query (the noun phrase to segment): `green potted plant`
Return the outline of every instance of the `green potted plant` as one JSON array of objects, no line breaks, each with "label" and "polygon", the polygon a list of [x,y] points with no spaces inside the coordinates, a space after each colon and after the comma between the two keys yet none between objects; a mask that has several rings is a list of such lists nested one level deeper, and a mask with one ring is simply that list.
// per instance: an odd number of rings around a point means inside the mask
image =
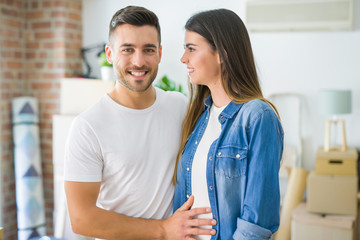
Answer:
[{"label": "green potted plant", "polygon": [[169,79],[165,74],[160,80],[155,83],[155,86],[159,88],[164,90],[165,91],[177,91],[186,95],[183,90],[183,88],[181,84],[177,84],[173,81]]},{"label": "green potted plant", "polygon": [[115,75],[114,73],[112,64],[109,63],[107,59],[106,54],[105,52],[101,52],[99,55],[99,63],[100,67],[101,75],[102,80],[107,81],[115,81]]}]

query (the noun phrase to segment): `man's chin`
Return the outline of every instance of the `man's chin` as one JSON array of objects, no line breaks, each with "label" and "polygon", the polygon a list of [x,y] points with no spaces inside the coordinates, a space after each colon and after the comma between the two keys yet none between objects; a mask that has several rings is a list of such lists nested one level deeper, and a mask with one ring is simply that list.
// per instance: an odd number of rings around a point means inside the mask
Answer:
[{"label": "man's chin", "polygon": [[[117,80],[117,82],[133,92],[137,92],[142,93],[140,92],[145,92],[151,87],[153,82],[155,79],[154,75],[150,75],[145,77],[146,78],[139,79],[135,79],[137,78],[131,75],[127,75],[126,77],[123,75],[118,75]],[[154,78],[153,80],[151,79]]]},{"label": "man's chin", "polygon": [[152,85],[152,83],[151,83],[147,85],[126,84],[122,82],[120,82],[120,84],[132,91],[134,92],[143,93],[141,92],[146,92]]}]

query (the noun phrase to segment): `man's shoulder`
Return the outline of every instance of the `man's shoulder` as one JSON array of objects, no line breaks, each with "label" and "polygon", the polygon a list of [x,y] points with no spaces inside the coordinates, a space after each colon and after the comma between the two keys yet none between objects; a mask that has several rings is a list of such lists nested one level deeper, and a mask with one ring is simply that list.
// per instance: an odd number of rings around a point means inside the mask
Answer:
[{"label": "man's shoulder", "polygon": [[92,105],[88,108],[76,116],[76,117],[73,122],[73,125],[79,127],[79,128],[83,127],[87,128],[91,126],[91,128],[97,126],[100,122],[100,125],[103,125],[104,121],[107,121],[108,117],[105,116],[109,114],[109,109],[108,104],[106,99],[106,95],[103,96],[103,97],[99,99],[96,103]]},{"label": "man's shoulder", "polygon": [[157,108],[165,114],[172,115],[174,118],[183,120],[184,115],[185,117],[187,107],[188,105],[188,101],[187,97],[183,94],[179,92],[171,91],[165,91],[161,89],[157,88],[157,93],[160,99],[159,104],[161,107]]},{"label": "man's shoulder", "polygon": [[99,99],[96,103],[92,105],[78,115],[85,119],[92,118],[96,116],[98,116],[102,114],[106,111],[107,111],[107,107],[106,107],[108,104],[106,99],[107,97],[107,95],[105,95]]},{"label": "man's shoulder", "polygon": [[172,103],[176,103],[185,104],[183,103],[187,104],[188,100],[186,96],[183,94],[179,92],[175,91],[165,91],[161,89],[156,87],[157,93],[158,94],[162,97],[163,101],[165,101],[171,104]]}]

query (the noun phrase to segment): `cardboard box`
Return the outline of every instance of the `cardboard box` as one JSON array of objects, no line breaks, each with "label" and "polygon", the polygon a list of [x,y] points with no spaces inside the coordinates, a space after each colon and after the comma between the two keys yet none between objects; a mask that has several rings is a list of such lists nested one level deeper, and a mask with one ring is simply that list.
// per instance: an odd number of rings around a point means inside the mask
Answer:
[{"label": "cardboard box", "polygon": [[310,213],[306,211],[305,203],[301,203],[292,213],[291,234],[291,239],[294,240],[356,240],[356,216],[332,215],[325,215]]},{"label": "cardboard box", "polygon": [[328,175],[319,175],[312,171],[308,176],[307,181],[307,202],[306,207],[309,212],[324,214],[333,214],[352,215],[357,216],[357,197],[358,181],[357,176],[350,176]]},{"label": "cardboard box", "polygon": [[316,156],[316,160],[315,171],[318,174],[322,174],[327,175],[325,174],[336,175],[348,175],[357,176],[357,166],[358,154],[357,149],[353,147],[349,147],[346,151],[333,151],[325,152],[323,147],[318,149]]}]

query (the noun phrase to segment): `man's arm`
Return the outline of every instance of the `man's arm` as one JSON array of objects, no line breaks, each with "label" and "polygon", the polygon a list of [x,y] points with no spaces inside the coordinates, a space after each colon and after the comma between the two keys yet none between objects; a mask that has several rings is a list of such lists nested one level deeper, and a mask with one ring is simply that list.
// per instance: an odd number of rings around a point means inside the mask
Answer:
[{"label": "man's arm", "polygon": [[90,182],[79,182],[65,181],[65,189],[67,198],[67,202],[72,228],[74,232],[82,235],[100,238],[111,239],[167,239],[171,240],[182,239],[194,239],[190,235],[211,235],[215,234],[215,230],[211,229],[200,229],[199,226],[212,225],[216,223],[214,219],[193,219],[194,216],[211,212],[209,208],[199,208],[188,210],[191,206],[193,202],[193,196],[169,218],[165,220],[144,219],[131,217],[102,209],[96,206],[96,202],[99,194],[100,186],[101,182],[88,183]]}]

